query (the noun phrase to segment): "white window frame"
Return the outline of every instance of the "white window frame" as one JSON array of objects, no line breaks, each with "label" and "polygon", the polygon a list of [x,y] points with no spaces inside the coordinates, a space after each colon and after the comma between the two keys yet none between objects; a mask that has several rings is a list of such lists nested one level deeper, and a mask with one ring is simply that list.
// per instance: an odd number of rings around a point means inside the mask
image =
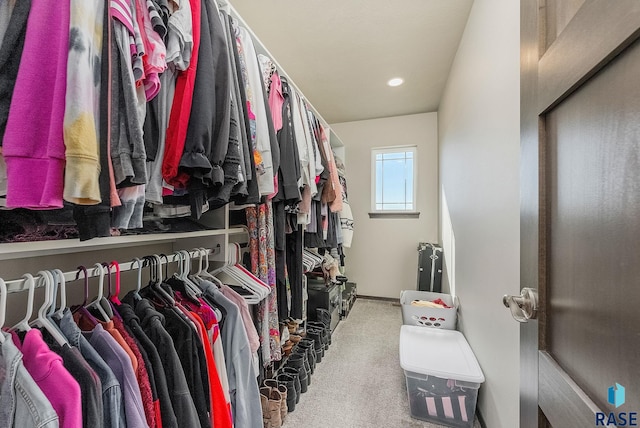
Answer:
[{"label": "white window frame", "polygon": [[[384,215],[388,214],[393,215],[414,214],[418,214],[417,199],[417,179],[418,175],[417,168],[417,145],[404,145],[402,146],[392,146],[372,148],[371,151],[371,202],[370,206],[371,210],[370,214],[379,215]],[[376,209],[376,203],[377,184],[376,175],[376,156],[379,154],[398,153],[401,152],[413,152],[413,209],[409,210],[392,210]]]}]

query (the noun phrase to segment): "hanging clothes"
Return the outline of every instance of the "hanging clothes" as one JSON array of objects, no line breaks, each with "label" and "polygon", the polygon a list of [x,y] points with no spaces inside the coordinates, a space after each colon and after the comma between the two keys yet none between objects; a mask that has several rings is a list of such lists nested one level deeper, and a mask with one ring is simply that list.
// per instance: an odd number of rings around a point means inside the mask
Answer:
[{"label": "hanging clothes", "polygon": [[31,0],[26,0],[15,2],[12,9],[11,2],[5,1],[0,3],[0,147],[2,146],[10,107],[16,81],[20,66],[21,58],[24,46],[28,19],[31,6]]},{"label": "hanging clothes", "polygon": [[265,366],[272,362],[281,360],[282,356],[279,329],[278,304],[276,285],[275,254],[275,245],[273,229],[273,218],[271,214],[271,201],[257,207],[250,207],[246,209],[247,220],[250,238],[251,272],[271,288],[269,296],[258,304],[258,315],[259,325],[258,330],[262,337],[262,350],[263,362]]},{"label": "hanging clothes", "polygon": [[108,428],[126,428],[126,424],[124,408],[123,395],[120,383],[112,370],[102,357],[82,334],[81,330],[74,321],[70,310],[66,308],[60,320],[54,319],[57,324],[71,345],[79,349],[83,357],[98,375],[100,379],[102,387],[103,419],[103,427]]},{"label": "hanging clothes", "polygon": [[140,318],[142,327],[144,331],[155,345],[163,365],[165,378],[178,425],[180,428],[201,427],[199,416],[188,386],[184,370],[176,350],[173,339],[165,328],[165,317],[153,308],[150,302],[146,299],[136,300],[131,292],[122,301],[135,309],[136,315]]},{"label": "hanging clothes", "polygon": [[60,345],[56,341],[46,330],[42,331],[44,340],[49,349],[61,357],[63,362],[64,367],[80,386],[81,400],[82,427],[96,427],[102,425],[104,418],[104,412],[102,398],[102,388],[100,380],[98,376],[84,359],[77,348],[70,347],[68,344]]},{"label": "hanging clothes", "polygon": [[[3,152],[7,165],[7,207],[43,208],[62,208],[63,182],[65,154],[63,126],[69,47],[70,1],[52,2],[45,0],[32,0],[28,19],[23,52],[14,89],[3,142]],[[48,61],[42,61],[43,52],[48,56]]]},{"label": "hanging clothes", "polygon": [[65,163],[64,186],[64,199],[75,204],[86,205],[93,205],[101,202],[99,182],[100,168],[99,151],[99,114],[101,81],[95,77],[101,75],[101,68],[105,1],[87,2],[80,0],[71,0],[70,30],[64,122]]},{"label": "hanging clothes", "polygon": [[175,428],[179,426],[170,396],[163,364],[157,349],[143,330],[139,319],[130,305],[123,303],[115,308],[123,318],[124,323],[130,330],[147,354],[154,374],[154,379],[156,386],[157,393],[160,403],[162,428]]},{"label": "hanging clothes", "polygon": [[[43,340],[42,333],[36,329],[29,329],[22,339],[13,331],[11,335],[13,342],[23,355],[24,366],[50,402],[59,418],[61,428],[74,428],[82,426],[81,387],[63,366],[62,358],[51,351]],[[66,391],[64,395],[59,394],[60,390]]]},{"label": "hanging clothes", "polygon": [[223,295],[214,284],[203,279],[198,285],[203,290],[205,299],[210,299],[225,309],[225,322],[221,332],[227,366],[229,386],[230,390],[232,410],[235,428],[250,428],[259,427],[263,425],[259,391],[257,381],[257,375],[253,366],[250,347],[248,341],[237,306]]},{"label": "hanging clothes", "polygon": [[83,331],[83,335],[88,339],[92,347],[102,356],[114,373],[122,388],[125,418],[127,427],[148,427],[144,411],[140,390],[136,380],[136,375],[131,362],[131,358],[112,336],[104,329],[102,325],[98,324],[92,331]]},{"label": "hanging clothes", "polygon": [[171,185],[182,188],[186,187],[185,176],[178,178],[178,167],[184,150],[193,99],[201,35],[201,0],[189,0],[191,12],[192,30],[192,47],[188,68],[177,76],[176,87],[167,130],[166,142],[162,166],[162,175],[164,180]]},{"label": "hanging clothes", "polygon": [[0,344],[0,398],[0,426],[10,427],[15,425],[16,421],[22,426],[45,428],[59,428],[59,418],[51,403],[38,386],[23,364],[23,357],[19,350],[13,342],[11,334],[0,331],[5,340]]}]

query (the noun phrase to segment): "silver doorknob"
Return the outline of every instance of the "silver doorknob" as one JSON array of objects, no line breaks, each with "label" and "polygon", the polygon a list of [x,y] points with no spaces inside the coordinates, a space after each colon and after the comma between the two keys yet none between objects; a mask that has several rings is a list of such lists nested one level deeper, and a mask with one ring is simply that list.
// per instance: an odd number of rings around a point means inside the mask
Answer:
[{"label": "silver doorknob", "polygon": [[505,307],[509,308],[514,319],[519,322],[524,323],[531,319],[535,319],[537,316],[538,302],[538,294],[536,289],[528,288],[526,287],[521,290],[521,295],[519,296],[503,295],[503,303]]}]

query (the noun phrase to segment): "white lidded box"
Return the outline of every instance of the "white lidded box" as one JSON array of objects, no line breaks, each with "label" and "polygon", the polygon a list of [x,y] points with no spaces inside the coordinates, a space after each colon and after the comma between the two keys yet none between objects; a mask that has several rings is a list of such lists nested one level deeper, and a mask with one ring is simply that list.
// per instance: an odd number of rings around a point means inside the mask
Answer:
[{"label": "white lidded box", "polygon": [[454,330],[431,329],[417,326],[402,325],[400,335],[400,364],[405,373],[409,403],[412,417],[418,419],[451,427],[470,428],[474,427],[474,422],[478,391],[485,378],[473,352],[462,333]]},{"label": "white lidded box", "polygon": [[[445,329],[456,330],[458,302],[451,295],[440,293],[410,290],[403,290],[400,296],[400,300],[404,325],[414,325],[439,329]],[[410,305],[415,300],[432,301],[438,299],[440,299],[452,308],[432,308]]]}]

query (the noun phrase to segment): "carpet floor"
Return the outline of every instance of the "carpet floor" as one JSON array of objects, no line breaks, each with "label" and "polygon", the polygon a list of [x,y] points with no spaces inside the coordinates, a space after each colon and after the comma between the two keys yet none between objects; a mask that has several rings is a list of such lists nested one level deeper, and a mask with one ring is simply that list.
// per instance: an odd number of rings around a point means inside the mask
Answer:
[{"label": "carpet floor", "polygon": [[[371,428],[375,427],[398,428],[434,428],[442,426],[411,418],[404,375],[399,363],[399,334],[402,323],[401,308],[396,304],[378,300],[358,299],[348,317],[340,322],[333,334],[332,344],[312,377],[312,382],[293,412],[287,416],[283,428]],[[476,419],[474,428],[481,428]]]}]

